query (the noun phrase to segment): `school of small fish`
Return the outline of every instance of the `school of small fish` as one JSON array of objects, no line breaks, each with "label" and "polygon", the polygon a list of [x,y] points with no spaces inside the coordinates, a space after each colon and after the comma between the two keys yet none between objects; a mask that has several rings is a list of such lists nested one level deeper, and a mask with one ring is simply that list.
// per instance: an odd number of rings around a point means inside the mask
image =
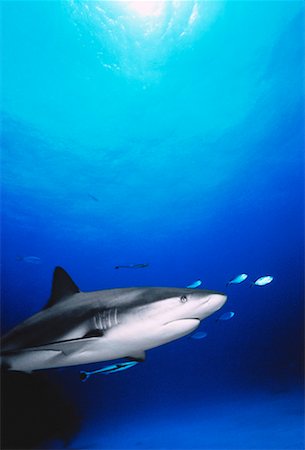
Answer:
[{"label": "school of small fish", "polygon": [[[135,361],[130,361],[111,365],[98,370],[92,371],[91,372],[85,371],[80,372],[80,377],[81,381],[85,381],[93,374],[101,373],[105,375],[129,369],[138,363]],[[274,279],[271,275],[267,275],[258,278],[251,283],[250,287],[255,286],[264,286],[270,284]],[[238,285],[244,282],[248,278],[248,274],[242,273],[237,275],[228,282],[226,286],[233,285]],[[235,315],[235,311],[228,311],[220,315],[215,321],[228,321],[232,319]],[[200,340],[206,338],[209,334],[205,331],[198,331],[189,336],[192,340]],[[148,266],[148,264],[132,264],[130,265],[120,266],[116,266],[115,269],[124,268],[143,268]],[[202,280],[197,280],[192,283],[186,286],[187,288],[194,289],[202,285]]]},{"label": "school of small fish", "polygon": [[[135,361],[130,361],[110,365],[98,370],[90,371],[80,371],[80,381],[85,382],[91,375],[100,373],[101,374],[106,375],[129,369],[139,363]],[[250,284],[250,287],[255,286],[261,287],[270,284],[274,279],[274,277],[270,275],[266,275],[258,278]],[[41,258],[34,256],[17,256],[15,260],[22,262],[33,264],[41,264]],[[248,278],[248,274],[242,273],[237,275],[228,282],[226,286],[233,285],[238,285],[244,282]],[[121,265],[115,266],[115,269],[132,269],[145,268],[149,266],[148,262],[139,264]],[[230,320],[235,316],[235,312],[231,311],[221,314],[215,321],[226,321]],[[205,331],[198,331],[189,337],[195,340],[200,340],[206,338],[209,334]],[[186,286],[187,288],[194,289],[202,285],[202,280],[197,280]]]},{"label": "school of small fish", "polygon": [[[252,282],[250,286],[254,286],[252,285],[259,286],[264,286],[271,283],[274,279],[274,277],[269,275],[265,275],[258,278],[254,281]],[[248,275],[244,273],[243,273],[236,276],[227,283],[227,287],[228,286],[232,284],[239,284],[246,280],[248,277]]]}]

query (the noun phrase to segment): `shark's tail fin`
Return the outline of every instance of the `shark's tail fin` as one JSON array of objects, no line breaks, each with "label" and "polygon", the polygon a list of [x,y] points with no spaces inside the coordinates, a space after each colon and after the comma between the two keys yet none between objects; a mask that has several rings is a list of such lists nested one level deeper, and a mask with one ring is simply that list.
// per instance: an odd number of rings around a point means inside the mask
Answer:
[{"label": "shark's tail fin", "polygon": [[83,382],[87,381],[91,374],[85,371],[81,371],[80,374],[80,380]]}]

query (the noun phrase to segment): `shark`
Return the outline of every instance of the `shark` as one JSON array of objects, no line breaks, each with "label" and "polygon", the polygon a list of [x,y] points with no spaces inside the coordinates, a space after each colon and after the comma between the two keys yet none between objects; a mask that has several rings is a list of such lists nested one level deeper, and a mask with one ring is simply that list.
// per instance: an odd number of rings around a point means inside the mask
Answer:
[{"label": "shark", "polygon": [[55,267],[50,298],[47,303],[40,311],[12,329],[1,340],[1,366],[8,370],[24,372],[86,364],[126,358],[130,361],[143,362],[147,350],[166,344],[193,332],[199,326],[201,321],[220,309],[226,302],[227,296],[221,292],[188,288],[162,287],[150,287],[118,288],[85,292],[81,291],[66,271],[60,267]]}]

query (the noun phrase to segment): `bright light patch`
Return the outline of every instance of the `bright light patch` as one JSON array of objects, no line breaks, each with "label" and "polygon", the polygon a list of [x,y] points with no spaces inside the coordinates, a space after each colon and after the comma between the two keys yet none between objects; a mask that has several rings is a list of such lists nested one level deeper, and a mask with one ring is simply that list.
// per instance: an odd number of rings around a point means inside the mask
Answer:
[{"label": "bright light patch", "polygon": [[148,1],[142,0],[144,1],[138,0],[140,1],[127,1],[126,3],[126,7],[130,10],[136,13],[140,16],[145,17],[150,17],[154,16],[157,17],[161,16],[164,10],[164,1]]},{"label": "bright light patch", "polygon": [[195,4],[192,11],[191,15],[189,19],[189,25],[191,25],[192,27],[193,23],[197,20],[199,14],[198,10],[198,6],[195,2]]},{"label": "bright light patch", "polygon": [[93,44],[100,47],[97,51],[97,56],[100,60],[103,68],[135,78],[146,80],[157,79],[160,75],[168,57],[171,52],[177,52],[181,49],[186,49],[203,31],[207,30],[218,12],[224,0],[213,1],[209,0],[109,0],[89,1],[69,0],[73,13],[74,19],[83,24],[87,33],[91,36]]}]

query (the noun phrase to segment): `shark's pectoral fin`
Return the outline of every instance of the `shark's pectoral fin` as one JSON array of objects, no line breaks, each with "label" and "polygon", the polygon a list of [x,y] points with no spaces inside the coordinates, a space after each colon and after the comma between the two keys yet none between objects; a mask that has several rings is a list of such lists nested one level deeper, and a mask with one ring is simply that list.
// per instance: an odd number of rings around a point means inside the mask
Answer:
[{"label": "shark's pectoral fin", "polygon": [[61,353],[67,356],[71,355],[75,353],[82,353],[93,350],[94,351],[99,344],[101,337],[88,337],[86,338],[81,338],[70,340],[54,342],[54,343],[43,345],[44,346],[28,349],[27,348],[27,353],[29,352],[38,354],[38,352],[45,352],[47,356],[47,354],[52,355],[52,351],[55,356]]},{"label": "shark's pectoral fin", "polygon": [[140,351],[129,355],[127,358],[132,361],[140,362],[144,362],[146,357],[145,351]]},{"label": "shark's pectoral fin", "polygon": [[101,330],[95,329],[93,330],[92,330],[85,334],[83,338],[87,338],[102,337],[104,336],[104,332]]},{"label": "shark's pectoral fin", "polygon": [[31,365],[35,365],[37,362],[41,363],[46,363],[55,357],[63,353],[59,350],[44,348],[43,349],[37,348],[32,348],[30,349],[24,349],[17,351],[8,352],[5,356],[7,361],[7,369],[10,370],[23,372],[27,373],[31,373],[32,371],[30,367]]},{"label": "shark's pectoral fin", "polygon": [[82,354],[80,353],[89,352],[95,349],[97,344],[100,342],[101,337],[85,337],[87,338],[77,339],[60,343],[56,344],[61,347],[60,348],[63,353],[68,356],[77,353]]}]

